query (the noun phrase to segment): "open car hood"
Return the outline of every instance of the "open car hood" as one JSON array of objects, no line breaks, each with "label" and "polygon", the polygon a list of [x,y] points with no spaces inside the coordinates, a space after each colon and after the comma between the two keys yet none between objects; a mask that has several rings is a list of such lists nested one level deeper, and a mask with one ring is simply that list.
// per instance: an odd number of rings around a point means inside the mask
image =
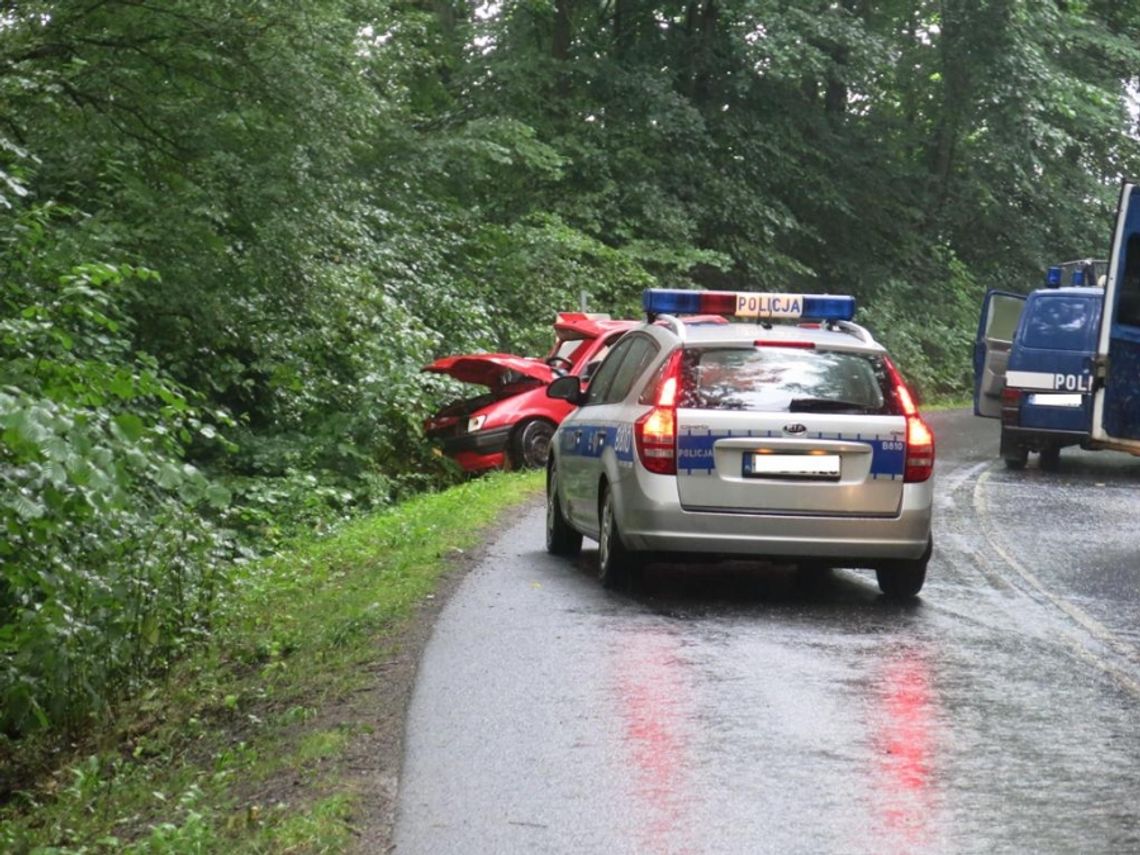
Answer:
[{"label": "open car hood", "polygon": [[560,340],[566,341],[597,338],[615,330],[625,330],[638,325],[637,321],[623,320],[614,320],[607,314],[586,313],[578,312],[558,312],[553,326]]},{"label": "open car hood", "polygon": [[463,382],[483,385],[493,389],[510,382],[512,374],[536,379],[549,384],[554,378],[554,370],[540,359],[522,357],[508,354],[488,353],[443,357],[422,368],[426,372],[448,375]]}]

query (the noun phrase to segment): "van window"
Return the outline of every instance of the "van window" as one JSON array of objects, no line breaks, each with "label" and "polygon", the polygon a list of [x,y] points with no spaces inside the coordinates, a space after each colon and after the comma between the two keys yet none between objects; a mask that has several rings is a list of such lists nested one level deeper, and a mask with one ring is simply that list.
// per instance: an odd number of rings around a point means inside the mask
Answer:
[{"label": "van window", "polygon": [[1094,320],[1094,305],[1089,298],[1057,294],[1038,297],[1029,311],[1023,342],[1026,347],[1074,351],[1089,350],[1092,344],[1090,337]]},{"label": "van window", "polygon": [[986,338],[1006,342],[1011,342],[1023,309],[1025,301],[1023,297],[1013,297],[1001,294],[994,294],[991,300],[989,313],[987,317],[985,334]]}]

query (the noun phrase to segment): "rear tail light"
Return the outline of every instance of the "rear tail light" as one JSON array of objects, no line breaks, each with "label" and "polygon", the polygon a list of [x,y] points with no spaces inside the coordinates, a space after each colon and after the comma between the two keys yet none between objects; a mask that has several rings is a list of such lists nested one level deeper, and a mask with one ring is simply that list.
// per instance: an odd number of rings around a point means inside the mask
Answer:
[{"label": "rear tail light", "polygon": [[680,377],[680,365],[682,352],[679,348],[668,358],[657,376],[657,380],[642,397],[643,402],[653,404],[653,408],[635,421],[634,428],[635,443],[639,459],[646,470],[657,474],[676,475],[676,444],[677,428],[676,407]]},{"label": "rear tail light", "polygon": [[1001,391],[1001,421],[1004,426],[1017,426],[1019,422],[1019,415],[1022,398],[1022,390],[1006,387]]},{"label": "rear tail light", "polygon": [[906,448],[904,454],[904,483],[917,483],[927,481],[933,473],[935,453],[935,440],[933,432],[921,417],[910,392],[898,371],[890,360],[885,358],[884,362],[894,387],[895,395],[906,419]]},{"label": "rear tail light", "polygon": [[935,444],[933,432],[920,416],[916,413],[907,417],[907,431],[904,476],[904,483],[916,483],[928,480],[933,473]]}]

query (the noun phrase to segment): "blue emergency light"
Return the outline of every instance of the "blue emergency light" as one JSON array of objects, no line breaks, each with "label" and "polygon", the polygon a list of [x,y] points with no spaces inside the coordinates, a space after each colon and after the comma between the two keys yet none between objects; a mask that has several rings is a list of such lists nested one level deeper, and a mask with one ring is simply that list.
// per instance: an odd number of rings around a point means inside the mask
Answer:
[{"label": "blue emergency light", "polygon": [[1054,288],[1059,287],[1062,282],[1062,268],[1059,266],[1052,266],[1047,269],[1046,283],[1047,287]]},{"label": "blue emergency light", "polygon": [[763,320],[774,319],[851,320],[855,312],[855,300],[853,296],[746,292],[702,291],[667,289],[646,289],[643,293],[643,308],[649,314],[711,314]]},{"label": "blue emergency light", "polygon": [[1071,278],[1071,285],[1080,287],[1084,285],[1084,270],[1079,268],[1073,270]]}]

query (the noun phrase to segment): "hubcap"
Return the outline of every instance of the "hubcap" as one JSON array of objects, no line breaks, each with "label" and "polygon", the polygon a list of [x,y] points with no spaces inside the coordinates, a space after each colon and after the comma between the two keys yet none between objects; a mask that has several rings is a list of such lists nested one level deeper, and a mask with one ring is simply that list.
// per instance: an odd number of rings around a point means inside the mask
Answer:
[{"label": "hubcap", "polygon": [[524,449],[525,462],[531,467],[536,468],[544,464],[549,456],[550,436],[543,430],[535,428],[531,431],[526,438]]}]

